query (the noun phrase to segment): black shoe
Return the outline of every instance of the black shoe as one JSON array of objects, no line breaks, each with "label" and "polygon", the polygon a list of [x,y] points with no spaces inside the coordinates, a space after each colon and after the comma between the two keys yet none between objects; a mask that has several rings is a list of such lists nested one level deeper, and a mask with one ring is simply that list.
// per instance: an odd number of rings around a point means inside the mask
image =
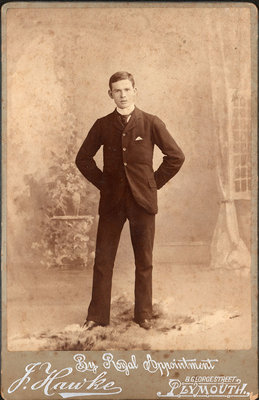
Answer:
[{"label": "black shoe", "polygon": [[94,321],[89,320],[89,322],[87,319],[83,325],[84,330],[90,331],[91,330],[100,325]]},{"label": "black shoe", "polygon": [[148,330],[152,328],[152,324],[151,320],[145,319],[144,320],[137,322],[140,327],[146,330]]}]

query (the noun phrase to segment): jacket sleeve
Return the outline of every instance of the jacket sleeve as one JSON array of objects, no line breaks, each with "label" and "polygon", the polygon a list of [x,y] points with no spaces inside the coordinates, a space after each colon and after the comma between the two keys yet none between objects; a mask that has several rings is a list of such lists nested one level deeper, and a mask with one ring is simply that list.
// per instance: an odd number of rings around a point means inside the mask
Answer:
[{"label": "jacket sleeve", "polygon": [[92,127],[77,154],[75,162],[77,167],[84,177],[97,187],[99,189],[101,189],[103,173],[97,166],[95,161],[93,158],[101,146],[102,145],[100,121],[98,119]]},{"label": "jacket sleeve", "polygon": [[185,159],[185,157],[182,151],[176,143],[166,128],[165,124],[157,117],[155,117],[153,123],[153,138],[154,142],[160,149],[164,155],[163,160],[161,164],[154,174],[158,190],[173,177],[180,169]]}]

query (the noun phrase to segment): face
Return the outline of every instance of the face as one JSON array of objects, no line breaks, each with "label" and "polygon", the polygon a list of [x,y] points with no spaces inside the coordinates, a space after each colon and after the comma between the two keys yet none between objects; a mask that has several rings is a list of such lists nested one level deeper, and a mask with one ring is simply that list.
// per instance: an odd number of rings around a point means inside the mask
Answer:
[{"label": "face", "polygon": [[137,89],[133,87],[131,81],[127,79],[125,79],[112,83],[112,90],[108,91],[109,95],[114,101],[116,103],[117,107],[122,108],[120,109],[126,108],[134,104],[135,102],[135,98],[137,90]]}]

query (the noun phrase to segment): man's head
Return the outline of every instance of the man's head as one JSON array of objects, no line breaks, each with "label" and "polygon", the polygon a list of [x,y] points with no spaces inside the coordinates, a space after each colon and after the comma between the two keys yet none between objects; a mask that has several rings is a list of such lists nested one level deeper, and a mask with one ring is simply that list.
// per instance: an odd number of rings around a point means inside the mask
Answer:
[{"label": "man's head", "polygon": [[117,106],[122,109],[132,106],[135,102],[135,97],[137,90],[135,86],[135,82],[133,77],[130,73],[123,71],[114,73],[109,80],[109,88],[110,88],[108,92],[109,96],[113,99]]}]

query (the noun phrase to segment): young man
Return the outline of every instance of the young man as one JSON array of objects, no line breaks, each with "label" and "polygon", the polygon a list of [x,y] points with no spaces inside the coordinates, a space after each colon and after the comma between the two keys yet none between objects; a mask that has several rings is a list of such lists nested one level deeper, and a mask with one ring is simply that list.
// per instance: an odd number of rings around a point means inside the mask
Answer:
[{"label": "young man", "polygon": [[[129,219],[130,233],[135,259],[135,298],[134,319],[142,328],[147,329],[151,328],[152,310],[152,256],[155,227],[155,215],[157,211],[157,191],[178,172],[184,161],[184,155],[167,130],[165,125],[158,117],[146,113],[135,107],[136,88],[133,76],[127,72],[118,72],[111,76],[109,83],[109,95],[114,101],[117,107],[113,112],[106,116],[97,120],[91,128],[76,157],[76,165],[83,175],[100,190],[99,217],[93,278],[92,298],[89,306],[87,319],[84,325],[86,329],[90,330],[99,325],[109,325],[112,279],[113,268],[121,232],[125,221]],[[154,145],[158,146],[164,155],[163,161],[157,170],[153,171],[152,162]],[[103,146],[103,171],[98,168],[93,158],[101,146]]]}]

